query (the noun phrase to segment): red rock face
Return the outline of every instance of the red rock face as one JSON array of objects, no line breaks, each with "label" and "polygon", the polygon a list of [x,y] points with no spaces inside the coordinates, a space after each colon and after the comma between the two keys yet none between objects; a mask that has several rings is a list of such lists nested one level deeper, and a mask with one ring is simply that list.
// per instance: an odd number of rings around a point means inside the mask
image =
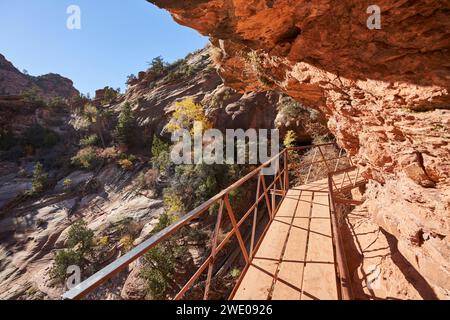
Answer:
[{"label": "red rock face", "polygon": [[54,96],[58,96],[66,98],[70,98],[79,95],[78,90],[74,88],[73,83],[71,80],[56,74],[52,73],[36,77],[25,74],[21,72],[1,54],[0,55],[0,95],[17,95],[22,93],[23,91],[35,88],[39,90],[43,96],[49,97]]},{"label": "red rock face", "polygon": [[398,239],[399,250],[433,287],[439,297],[449,298],[450,290],[450,103],[450,1],[411,1],[377,0],[376,4],[381,8],[381,29],[369,30],[366,23],[370,15],[366,10],[374,1],[286,0],[154,0],[150,2],[170,11],[177,22],[193,28],[210,37],[217,48],[215,58],[227,85],[242,91],[275,89],[283,91],[300,101],[323,112],[328,120],[328,125],[340,144],[347,149],[359,165],[366,168],[368,177],[372,180],[367,193],[369,211],[376,222]]}]

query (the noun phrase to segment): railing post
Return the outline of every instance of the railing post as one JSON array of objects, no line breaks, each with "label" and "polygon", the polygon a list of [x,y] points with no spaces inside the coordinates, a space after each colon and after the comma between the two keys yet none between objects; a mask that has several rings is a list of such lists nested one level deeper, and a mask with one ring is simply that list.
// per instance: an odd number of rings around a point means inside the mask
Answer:
[{"label": "railing post", "polygon": [[258,204],[259,204],[258,200],[260,196],[260,189],[261,181],[262,180],[258,179],[257,189],[256,196],[256,205],[254,211],[253,223],[252,227],[252,231],[250,247],[249,256],[252,257],[253,255],[254,243],[256,231],[256,227],[258,210]]},{"label": "railing post", "polygon": [[220,231],[220,229],[222,218],[224,203],[223,198],[220,202],[220,206],[219,208],[217,220],[212,241],[211,256],[211,262],[209,263],[208,272],[205,289],[204,296],[204,300],[208,299],[213,270],[215,259],[217,251],[216,252],[218,235]]},{"label": "railing post", "polygon": [[341,147],[339,153],[339,155],[336,163],[335,170],[333,171],[337,171],[339,163],[340,163],[340,159],[342,154],[343,149]]},{"label": "railing post", "polygon": [[281,175],[280,162],[281,154],[280,154],[277,160],[276,169],[274,173],[273,179],[272,194],[271,204],[272,206],[272,213],[273,217],[275,216],[276,206],[276,197],[277,187],[277,182],[280,183],[280,188],[281,186]]},{"label": "railing post", "polygon": [[312,158],[311,164],[309,168],[307,176],[305,181],[304,184],[307,184],[309,179],[310,173],[311,175],[312,168],[315,163],[315,159],[317,155],[317,146],[314,151],[313,160]]},{"label": "railing post", "polygon": [[247,265],[250,262],[249,257],[247,251],[245,247],[245,244],[242,237],[239,229],[237,225],[237,222],[234,215],[231,205],[229,201],[229,196],[227,193],[224,198],[226,208],[229,216],[232,223],[233,229],[236,236],[245,260]]},{"label": "railing post", "polygon": [[268,189],[267,191],[264,175],[260,175],[259,177],[260,177],[263,188],[264,196],[266,200],[266,204],[270,219],[271,221],[272,219],[272,212],[270,202],[268,195]]},{"label": "railing post", "polygon": [[277,174],[275,171],[274,177],[272,189],[271,200],[271,207],[272,215],[274,218],[275,214],[275,210],[276,204],[275,206],[276,192],[276,180]]},{"label": "railing post", "polygon": [[327,169],[327,173],[331,173],[333,171],[331,171],[326,159],[323,152],[322,151],[321,146],[318,146],[319,151],[324,162]]},{"label": "railing post", "polygon": [[289,154],[288,149],[285,149],[284,156],[284,177],[285,193],[285,197],[289,189],[289,180],[288,163],[288,156]]},{"label": "railing post", "polygon": [[329,195],[332,231],[333,239],[334,244],[335,242],[336,254],[336,260],[338,267],[338,271],[341,288],[341,295],[343,300],[349,300],[353,299],[353,294],[350,279],[348,267],[346,259],[342,237],[340,235],[340,229],[335,206],[333,190],[332,173],[328,173],[328,179]]}]

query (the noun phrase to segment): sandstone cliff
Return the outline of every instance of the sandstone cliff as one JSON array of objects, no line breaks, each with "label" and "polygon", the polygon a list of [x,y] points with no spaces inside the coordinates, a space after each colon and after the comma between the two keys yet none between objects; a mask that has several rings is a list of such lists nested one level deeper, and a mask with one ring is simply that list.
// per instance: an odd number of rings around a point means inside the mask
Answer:
[{"label": "sandstone cliff", "polygon": [[226,85],[243,92],[272,89],[284,92],[301,102],[318,110],[328,119],[328,126],[339,142],[351,155],[359,166],[364,167],[370,180],[365,197],[370,219],[398,240],[398,249],[407,260],[426,280],[440,298],[449,298],[450,282],[450,144],[450,1],[405,1],[381,0],[376,3],[381,9],[381,30],[369,30],[366,25],[369,1],[245,0],[151,0],[154,4],[171,12],[176,22],[195,29],[204,35],[209,36],[216,48],[214,57]]},{"label": "sandstone cliff", "polygon": [[57,96],[65,98],[70,98],[79,94],[78,90],[75,89],[71,80],[53,73],[35,77],[21,72],[0,53],[0,95],[17,95],[31,89],[36,89],[44,96],[48,97]]}]

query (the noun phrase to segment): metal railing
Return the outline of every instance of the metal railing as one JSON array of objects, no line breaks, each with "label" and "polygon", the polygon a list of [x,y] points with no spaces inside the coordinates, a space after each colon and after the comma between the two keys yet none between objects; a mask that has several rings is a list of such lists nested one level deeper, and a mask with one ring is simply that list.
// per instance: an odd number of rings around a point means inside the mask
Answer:
[{"label": "metal railing", "polygon": [[[326,173],[330,175],[333,171],[329,161],[337,161],[335,170],[338,166],[338,162],[345,157],[340,150],[339,156],[327,160],[322,149],[327,146],[334,146],[334,142],[325,144],[305,146],[285,149],[271,159],[254,170],[198,207],[183,216],[173,224],[159,232],[137,246],[133,249],[87,279],[74,288],[63,294],[62,299],[82,299],[123,270],[150,250],[202,215],[215,205],[219,207],[213,234],[211,238],[211,252],[197,270],[172,298],[176,300],[183,299],[186,293],[207,269],[207,273],[203,298],[208,299],[210,294],[214,263],[216,258],[234,236],[245,261],[245,266],[233,288],[229,298],[233,297],[253,259],[266,233],[289,189],[289,156],[291,152],[306,152],[313,149],[315,153],[307,171],[305,183],[310,179],[313,166],[320,163],[325,165]],[[257,181],[256,200],[240,218],[237,217],[230,202],[230,193],[256,177]],[[264,205],[268,215],[268,222],[258,239],[255,237],[258,227],[258,209],[260,204]],[[219,235],[222,220],[224,215],[228,215],[232,228],[225,236],[223,240],[219,243]],[[248,220],[253,212],[253,217],[251,224],[251,233],[249,240],[245,241],[240,229]],[[261,171],[276,162],[277,169],[269,183]],[[318,154],[320,159],[316,160]],[[330,183],[334,184],[330,178]]]},{"label": "metal railing", "polygon": [[328,173],[328,180],[331,216],[332,222],[333,235],[335,246],[338,278],[340,283],[341,293],[342,299],[349,300],[353,298],[353,294],[349,272],[345,254],[343,240],[341,236],[340,227],[336,205],[336,204],[355,205],[361,204],[362,202],[345,198],[344,193],[368,182],[360,174],[360,168],[355,166],[350,167]]},{"label": "metal railing", "polygon": [[355,200],[345,198],[345,193],[355,188],[367,183],[367,180],[361,175],[360,168],[356,166],[351,167],[339,170],[329,173],[329,182],[333,188],[330,188],[330,192],[333,198],[336,203],[352,205],[358,205],[362,203]]}]

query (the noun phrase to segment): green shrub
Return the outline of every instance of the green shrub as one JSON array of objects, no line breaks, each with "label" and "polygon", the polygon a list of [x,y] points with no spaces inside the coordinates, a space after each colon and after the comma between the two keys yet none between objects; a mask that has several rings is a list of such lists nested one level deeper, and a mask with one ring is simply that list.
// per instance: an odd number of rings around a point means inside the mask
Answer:
[{"label": "green shrub", "polygon": [[52,96],[49,100],[48,98],[47,105],[48,107],[54,109],[58,109],[67,107],[67,103],[65,99],[61,97],[57,96],[53,97]]},{"label": "green shrub", "polygon": [[108,123],[111,114],[103,108],[99,108],[90,103],[86,103],[88,104],[84,105],[82,114],[84,118],[93,128],[96,132],[101,142],[102,147],[104,148],[106,147],[105,140],[103,134],[105,130],[105,123]]},{"label": "green shrub", "polygon": [[171,163],[170,156],[170,144],[163,141],[158,137],[154,136],[153,140],[152,149],[152,164],[154,168],[159,170],[161,172],[167,173]]},{"label": "green shrub", "polygon": [[99,166],[101,162],[101,160],[98,154],[96,149],[92,147],[87,147],[78,151],[77,155],[71,158],[71,161],[72,165],[76,166],[83,169],[89,170],[93,170]]},{"label": "green shrub", "polygon": [[69,230],[67,242],[67,249],[60,251],[56,254],[52,268],[50,270],[50,276],[58,281],[63,282],[67,276],[67,267],[74,265],[78,266],[82,269],[85,266],[87,257],[91,254],[94,243],[93,239],[94,235],[93,231],[87,228],[87,223],[81,220],[74,223]]},{"label": "green shrub", "polygon": [[166,151],[165,151],[157,155],[152,157],[152,163],[153,167],[163,173],[167,173],[168,172],[171,165],[171,163],[170,152]]},{"label": "green shrub", "polygon": [[241,188],[239,188],[232,190],[229,194],[229,200],[231,205],[234,212],[237,213],[240,205],[243,200],[244,196],[244,193]]},{"label": "green shrub", "polygon": [[127,160],[131,162],[134,162],[138,160],[138,159],[135,155],[131,154],[124,153],[120,153],[118,156],[119,160]]},{"label": "green shrub", "polygon": [[[160,244],[144,255],[143,260],[143,269],[140,275],[146,282],[147,290],[147,294],[150,299],[164,299],[167,293],[167,291],[175,285],[174,276],[177,269],[181,267],[177,261],[182,261],[181,257],[185,254],[187,250],[185,246],[180,246],[177,242],[180,236],[178,233],[178,236],[174,236]],[[176,216],[164,212],[159,218],[158,222],[149,235],[154,235],[172,224],[176,221]]]},{"label": "green shrub", "polygon": [[304,106],[300,103],[292,98],[287,96],[284,96],[280,101],[278,106],[279,112],[280,113],[285,117],[289,119],[295,119],[304,114],[305,114],[309,113],[309,109]]},{"label": "green shrub", "polygon": [[[177,269],[181,267],[177,262],[186,253],[186,247],[178,245],[176,236],[161,243],[144,255],[143,260],[144,267],[140,275],[146,282],[147,290],[147,294],[150,299],[164,299],[167,291],[175,285],[174,276]],[[172,224],[176,221],[176,216],[165,213],[160,216],[158,223],[149,235],[154,235]]]},{"label": "green shrub", "polygon": [[158,222],[150,233],[150,235],[154,235],[169,226],[176,222],[177,218],[172,214],[166,212],[160,215]]},{"label": "green shrub", "polygon": [[217,70],[216,67],[214,65],[210,65],[206,68],[206,72],[209,73],[217,72],[215,71]]},{"label": "green shrub", "polygon": [[144,267],[140,275],[146,282],[147,292],[148,298],[153,299],[164,299],[168,290],[170,289],[174,281],[174,275],[176,270],[175,257],[172,251],[163,245],[158,245],[157,247],[153,248],[146,253],[143,258]]},{"label": "green shrub", "polygon": [[186,63],[186,59],[178,59],[172,63],[167,65],[166,69],[169,71],[173,71],[177,69],[181,66]]},{"label": "green shrub", "polygon": [[102,247],[107,247],[109,245],[110,241],[109,236],[106,235],[101,237],[96,240],[96,245]]},{"label": "green shrub", "polygon": [[196,70],[191,66],[187,64],[185,60],[179,60],[172,65],[167,68],[168,70],[172,69],[170,70],[165,78],[165,80],[170,82],[173,81],[186,77],[190,77],[194,74]]},{"label": "green shrub", "polygon": [[134,133],[137,126],[135,117],[134,116],[129,103],[125,103],[122,108],[117,125],[116,130],[117,137],[120,143],[123,143],[127,145],[131,145],[134,139]]},{"label": "green shrub", "polygon": [[136,75],[132,74],[131,74],[127,77],[127,81],[126,82],[128,85],[137,80],[137,79]]},{"label": "green shrub", "polygon": [[150,67],[149,70],[149,71],[153,72],[157,75],[161,75],[165,73],[166,72],[167,64],[160,55],[157,57],[153,58],[151,62],[148,63]]},{"label": "green shrub", "polygon": [[119,241],[119,247],[122,248],[123,252],[127,252],[131,250],[134,246],[134,241],[131,235],[124,235]]},{"label": "green shrub", "polygon": [[80,140],[80,144],[84,147],[93,146],[97,146],[99,142],[99,140],[98,135],[94,134],[87,136],[84,138]]},{"label": "green shrub", "polygon": [[222,186],[219,182],[219,178],[225,184],[228,167],[224,165],[210,165],[200,164],[198,165],[184,165],[176,167],[174,176],[172,179],[171,192],[175,193],[181,200],[187,210],[191,210],[207,200],[219,192]]},{"label": "green shrub", "polygon": [[226,101],[230,99],[231,97],[231,90],[227,90],[227,92],[226,90],[223,96],[223,100]]},{"label": "green shrub", "polygon": [[87,224],[84,220],[79,220],[73,224],[69,230],[68,235],[67,244],[68,248],[76,248],[76,250],[80,252],[83,256],[91,252],[94,242],[93,240],[94,236],[94,232],[87,228]]},{"label": "green shrub", "polygon": [[31,193],[34,195],[43,192],[47,183],[47,174],[44,172],[42,164],[39,161],[35,166],[32,181],[32,186]]},{"label": "green shrub", "polygon": [[46,107],[47,105],[46,101],[45,100],[42,95],[41,91],[35,87],[27,90],[23,90],[22,95],[25,97],[26,101],[34,106],[39,107]]},{"label": "green shrub", "polygon": [[67,250],[58,251],[55,256],[53,265],[50,271],[50,277],[57,280],[57,281],[62,283],[66,280],[68,267],[75,265],[76,266],[81,266],[83,263],[83,259],[82,255],[78,251],[71,249]]}]

